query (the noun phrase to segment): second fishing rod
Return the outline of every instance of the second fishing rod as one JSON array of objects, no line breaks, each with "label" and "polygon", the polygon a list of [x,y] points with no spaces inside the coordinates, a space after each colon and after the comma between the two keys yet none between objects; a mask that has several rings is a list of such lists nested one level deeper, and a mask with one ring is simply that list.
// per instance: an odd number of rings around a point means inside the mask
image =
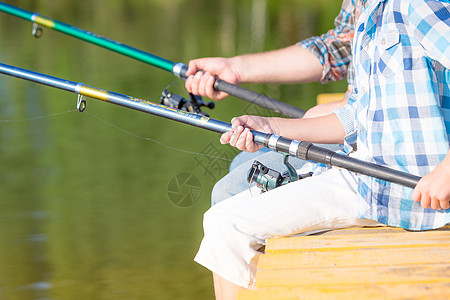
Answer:
[{"label": "second fishing rod", "polygon": [[[187,66],[180,62],[176,63],[172,61],[121,43],[96,34],[73,26],[32,12],[0,1],[0,10],[11,15],[33,22],[33,34],[37,37],[41,36],[42,30],[41,26],[53,29],[62,33],[99,46],[143,62],[167,71],[184,80],[186,79]],[[216,78],[213,86],[216,90],[225,92],[233,96],[268,109],[288,117],[297,118],[303,117],[305,111],[286,103],[282,102],[261,94]]]},{"label": "second fishing rod", "polygon": [[[198,114],[192,113],[133,97],[101,89],[84,84],[71,81],[4,64],[0,63],[0,73],[75,93],[79,95],[78,102],[78,110],[83,111],[85,107],[85,103],[83,97],[89,97],[158,116],[173,120],[219,133],[224,133],[231,130],[231,124],[217,120]],[[350,171],[370,176],[409,187],[414,188],[421,177],[410,174],[343,155],[334,152],[314,145],[310,143],[290,139],[274,134],[270,134],[252,130],[254,142],[284,154],[297,157],[304,160],[309,160],[325,164],[331,166],[340,167]]]}]

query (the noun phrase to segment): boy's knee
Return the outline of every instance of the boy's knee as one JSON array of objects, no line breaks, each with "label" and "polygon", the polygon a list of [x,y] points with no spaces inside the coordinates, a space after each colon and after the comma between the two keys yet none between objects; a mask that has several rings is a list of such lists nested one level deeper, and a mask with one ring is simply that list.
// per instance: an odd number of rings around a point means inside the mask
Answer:
[{"label": "boy's knee", "polygon": [[211,236],[223,237],[225,233],[230,231],[234,227],[231,220],[233,219],[220,210],[215,209],[211,208],[204,214],[203,219],[204,234]]},{"label": "boy's knee", "polygon": [[212,191],[211,194],[211,206],[213,206],[229,197],[226,186],[222,181],[223,180],[219,180],[214,186]]},{"label": "boy's knee", "polygon": [[242,169],[237,170],[228,174],[217,182],[214,186],[211,195],[211,207],[222,201],[227,199],[240,193],[250,187],[246,179],[246,173],[242,172]]}]

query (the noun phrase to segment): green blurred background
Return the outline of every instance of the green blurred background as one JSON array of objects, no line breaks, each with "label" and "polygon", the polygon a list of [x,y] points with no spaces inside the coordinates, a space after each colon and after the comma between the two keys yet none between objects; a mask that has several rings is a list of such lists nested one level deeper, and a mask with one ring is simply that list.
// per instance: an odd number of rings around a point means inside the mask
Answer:
[{"label": "green blurred background", "polygon": [[[210,205],[210,193],[215,182],[226,173],[228,165],[236,151],[219,143],[217,134],[142,113],[88,99],[86,113],[75,113],[76,95],[1,75],[0,76],[0,299],[211,299],[213,294],[211,273],[192,261],[202,237],[202,215]],[[189,59],[206,56],[229,56],[284,47],[331,28],[340,6],[339,1],[325,0],[219,0],[140,0],[80,1],[22,0],[9,3],[96,33],[171,60],[188,63]],[[0,12],[0,62],[158,102],[163,89],[173,82],[172,91],[187,96],[183,90],[183,82],[167,72],[45,28],[41,39],[32,38],[30,22]],[[317,83],[298,85],[250,85],[246,87],[305,109],[314,105],[317,93],[345,91],[345,82],[324,85]],[[182,178],[182,174],[192,175],[199,180],[200,196],[194,203],[174,204],[169,197],[174,178]],[[213,118],[228,121],[234,116],[246,113],[273,115],[234,97],[216,104],[215,110],[209,112]],[[220,157],[224,160],[169,149],[154,142],[135,137],[105,123],[98,118],[141,137],[149,138],[174,148]],[[181,195],[190,191],[180,186]]]}]

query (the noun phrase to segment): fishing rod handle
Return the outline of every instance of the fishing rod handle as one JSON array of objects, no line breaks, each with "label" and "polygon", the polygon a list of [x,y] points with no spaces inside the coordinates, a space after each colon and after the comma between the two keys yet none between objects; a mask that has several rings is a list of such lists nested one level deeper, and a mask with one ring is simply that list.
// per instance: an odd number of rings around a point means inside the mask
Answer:
[{"label": "fishing rod handle", "polygon": [[[299,108],[293,106],[289,104],[282,102],[261,94],[231,83],[225,81],[215,77],[215,81],[213,86],[215,90],[224,92],[241,99],[268,109],[278,113],[285,116],[293,118],[302,118],[305,113],[305,111]],[[186,80],[187,76],[186,75],[188,68],[185,64],[181,63],[176,63],[172,69],[172,73],[179,78]]]},{"label": "fishing rod handle", "polygon": [[284,102],[279,101],[272,98],[256,92],[247,89],[240,86],[229,83],[220,79],[216,78],[214,84],[214,88],[219,91],[222,91],[239,98],[244,99],[250,103],[255,104],[273,111],[285,116],[293,118],[302,118],[305,113],[305,111],[299,108],[293,106]]},{"label": "fishing rod handle", "polygon": [[373,177],[402,185],[413,189],[421,178],[417,176],[375,164],[337,153],[333,151],[320,147],[314,145],[308,142],[302,142],[283,137],[273,134],[266,134],[256,131],[252,131],[255,143],[262,145],[278,152],[286,153],[304,160],[309,160],[315,162],[322,163],[326,165],[343,168],[349,171]]},{"label": "fishing rod handle", "polygon": [[316,161],[320,159],[326,164],[332,166],[343,168],[349,171],[373,177],[377,178],[411,188],[415,188],[418,182],[421,178],[418,176],[396,170],[383,166],[368,162],[345,155],[340,154],[333,151],[309,144],[309,146],[305,145],[308,150],[304,151],[308,160]]}]

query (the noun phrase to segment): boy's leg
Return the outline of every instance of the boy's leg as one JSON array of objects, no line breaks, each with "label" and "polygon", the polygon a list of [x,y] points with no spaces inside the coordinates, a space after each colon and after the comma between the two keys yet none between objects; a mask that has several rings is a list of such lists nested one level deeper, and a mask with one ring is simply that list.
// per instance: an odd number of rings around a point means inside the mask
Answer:
[{"label": "boy's leg", "polygon": [[258,157],[264,154],[269,152],[273,152],[274,151],[267,148],[263,148],[258,151],[254,153],[251,153],[242,151],[235,156],[231,162],[229,168],[229,172],[231,172],[237,167],[246,162],[251,161],[253,162]]},{"label": "boy's leg", "polygon": [[237,299],[237,295],[239,291],[245,289],[242,287],[238,286],[231,282],[230,282],[223,278],[213,273],[214,287],[215,296],[216,300],[233,299]]},{"label": "boy's leg", "polygon": [[336,169],[332,169],[320,175],[300,180],[259,195],[253,197],[246,191],[236,196],[219,203],[206,212],[204,218],[204,238],[195,260],[221,277],[237,285],[248,288],[254,288],[255,272],[259,254],[258,249],[265,244],[265,240],[272,237],[283,236],[302,233],[304,234],[338,228],[344,228],[354,226],[373,225],[377,222],[357,219],[356,186],[356,177],[348,171]]},{"label": "boy's leg", "polygon": [[[247,181],[247,175],[254,161],[257,160],[269,168],[276,170],[281,173],[287,170],[283,163],[283,154],[264,148],[259,151],[252,153],[243,152],[237,155],[230,166],[230,172],[216,183],[213,189],[211,197],[211,202],[212,206],[224,200],[240,193],[245,190],[246,190],[255,185],[254,183],[250,185]],[[295,169],[300,169],[306,162],[306,161],[290,156],[289,161]],[[330,150],[337,151],[341,149],[341,145],[326,145],[318,144],[318,146],[323,147]]]}]

